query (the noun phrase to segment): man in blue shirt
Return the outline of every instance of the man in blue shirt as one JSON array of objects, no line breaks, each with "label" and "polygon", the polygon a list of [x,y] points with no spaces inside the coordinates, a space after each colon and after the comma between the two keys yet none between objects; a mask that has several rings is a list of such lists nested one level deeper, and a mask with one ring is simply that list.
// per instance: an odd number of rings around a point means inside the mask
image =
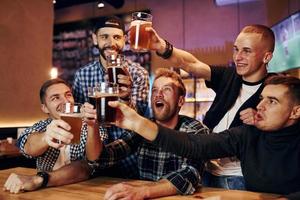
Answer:
[{"label": "man in blue shirt", "polygon": [[[88,102],[88,87],[95,87],[97,83],[107,81],[107,57],[113,55],[121,54],[125,43],[125,32],[124,23],[119,18],[112,16],[114,17],[106,17],[100,20],[95,24],[94,31],[92,35],[93,43],[98,47],[100,54],[98,59],[80,68],[75,74],[73,86],[73,92],[75,99],[75,101],[81,103]],[[125,58],[125,64],[123,65],[130,76],[120,75],[118,77],[118,82],[124,84],[125,86],[120,87],[122,94],[122,100],[126,102],[143,116],[146,112],[148,107],[149,81],[149,76],[147,71],[137,63],[135,63]],[[116,170],[112,170],[114,175],[118,172],[122,172],[116,176],[119,176],[130,178],[135,176],[134,170],[130,170],[130,166],[135,166],[136,162],[135,157],[132,155],[123,160],[122,159],[116,167]],[[101,139],[107,144],[119,138],[123,134],[124,130],[114,126],[106,128],[106,134],[101,134]]]}]

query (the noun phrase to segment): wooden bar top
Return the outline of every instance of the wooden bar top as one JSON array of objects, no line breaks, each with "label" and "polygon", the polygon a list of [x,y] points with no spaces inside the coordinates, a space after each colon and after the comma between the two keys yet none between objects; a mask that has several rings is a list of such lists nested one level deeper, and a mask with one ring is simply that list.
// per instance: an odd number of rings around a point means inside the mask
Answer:
[{"label": "wooden bar top", "polygon": [[[85,181],[74,184],[56,187],[52,187],[41,189],[36,191],[20,193],[21,194],[11,194],[2,190],[3,186],[10,173],[14,172],[19,174],[32,175],[36,173],[36,169],[22,168],[18,167],[4,170],[0,170],[0,183],[1,187],[0,192],[0,200],[41,200],[39,199],[48,200],[99,200],[103,199],[106,189],[115,184],[120,182],[129,181],[137,185],[141,185],[148,182],[146,181],[134,180],[130,180],[107,177],[99,177]],[[214,188],[203,187],[197,191],[194,195],[184,196],[179,195],[175,196],[170,196],[158,199],[170,200],[191,199],[222,200],[253,200],[274,199],[279,196],[274,194],[258,193],[245,191],[231,190],[226,190],[222,189]]]},{"label": "wooden bar top", "polygon": [[5,140],[0,140],[0,157],[9,157],[20,156],[21,154],[19,150],[16,146],[15,143],[16,145],[16,140],[14,139],[3,139]]}]

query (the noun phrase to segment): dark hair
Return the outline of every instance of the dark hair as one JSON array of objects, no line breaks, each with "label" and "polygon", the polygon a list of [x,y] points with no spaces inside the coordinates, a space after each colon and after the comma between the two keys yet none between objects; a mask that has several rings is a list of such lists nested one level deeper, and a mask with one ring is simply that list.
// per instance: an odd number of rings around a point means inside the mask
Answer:
[{"label": "dark hair", "polygon": [[44,82],[40,89],[40,101],[43,105],[45,102],[45,95],[48,88],[53,85],[62,83],[63,84],[64,84],[70,88],[71,88],[69,84],[63,80],[59,78],[54,78],[56,79],[52,79],[45,81],[47,82]]},{"label": "dark hair", "polygon": [[177,82],[178,82],[177,87],[178,87],[179,95],[181,96],[185,96],[186,94],[186,89],[184,84],[179,74],[174,71],[171,70],[166,68],[160,68],[156,70],[155,77],[154,81],[159,78],[162,77],[168,77]]},{"label": "dark hair", "polygon": [[254,33],[261,34],[262,36],[261,40],[264,41],[266,41],[268,46],[267,45],[268,50],[272,52],[274,51],[275,43],[275,37],[274,33],[269,27],[262,25],[256,24],[252,24],[254,25],[249,25],[243,28],[241,32],[246,33]]},{"label": "dark hair", "polygon": [[94,30],[93,30],[95,34],[97,33],[100,28],[109,27],[121,29],[125,35],[125,27],[123,21],[119,18],[115,16],[108,16],[110,17],[105,17],[101,18],[96,22],[94,26]]},{"label": "dark hair", "polygon": [[290,94],[293,99],[298,105],[300,102],[300,79],[289,75],[278,74],[270,77],[265,81],[265,86],[268,85],[285,85],[288,89]]}]

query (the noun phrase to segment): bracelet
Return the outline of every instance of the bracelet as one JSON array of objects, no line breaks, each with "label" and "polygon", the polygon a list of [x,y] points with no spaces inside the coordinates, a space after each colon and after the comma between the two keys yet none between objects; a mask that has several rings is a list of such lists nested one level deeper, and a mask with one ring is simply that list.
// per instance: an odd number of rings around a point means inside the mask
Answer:
[{"label": "bracelet", "polygon": [[43,188],[47,186],[49,179],[49,174],[47,172],[41,171],[42,172],[37,172],[37,174],[35,175],[42,177],[43,179],[43,181],[40,188]]},{"label": "bracelet", "polygon": [[161,57],[165,59],[168,59],[170,56],[171,58],[171,56],[173,52],[173,45],[171,44],[166,40],[164,40],[166,43],[166,45],[164,53],[161,54],[156,51],[156,54]]}]

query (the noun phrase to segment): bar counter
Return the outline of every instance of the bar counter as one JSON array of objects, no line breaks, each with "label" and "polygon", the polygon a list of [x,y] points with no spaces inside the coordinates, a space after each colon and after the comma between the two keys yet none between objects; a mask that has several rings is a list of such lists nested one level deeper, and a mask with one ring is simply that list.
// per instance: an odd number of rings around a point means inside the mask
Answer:
[{"label": "bar counter", "polygon": [[[115,184],[120,182],[129,181],[137,185],[137,186],[147,182],[148,181],[132,180],[122,179],[107,177],[99,177],[85,181],[73,184],[63,186],[46,188],[35,191],[30,192],[26,192],[18,194],[11,194],[2,190],[4,184],[10,173],[14,172],[20,174],[31,175],[36,173],[36,169],[24,168],[19,167],[4,170],[0,170],[0,186],[1,184],[0,200],[37,200],[41,199],[46,200],[98,200],[103,199],[106,189]],[[250,192],[246,191],[228,190],[213,188],[203,187],[197,191],[194,195],[184,196],[176,195],[178,196],[170,196],[157,199],[171,200],[188,199],[192,199],[223,200],[252,200],[275,199],[280,195],[271,194]]]}]

